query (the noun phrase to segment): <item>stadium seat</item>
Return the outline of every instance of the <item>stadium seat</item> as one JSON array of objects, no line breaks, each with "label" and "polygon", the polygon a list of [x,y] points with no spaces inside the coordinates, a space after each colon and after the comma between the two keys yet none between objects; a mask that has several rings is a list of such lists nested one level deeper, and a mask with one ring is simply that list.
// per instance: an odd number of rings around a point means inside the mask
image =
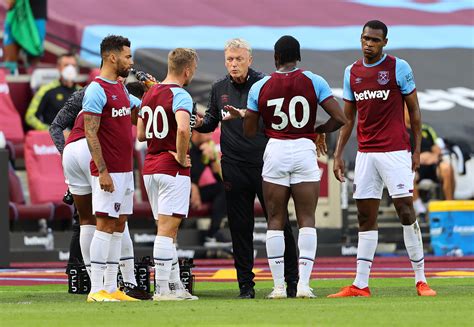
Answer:
[{"label": "stadium seat", "polygon": [[55,203],[55,208],[54,219],[59,220],[68,220],[72,219],[73,211],[73,207],[65,204],[62,201],[63,196],[67,189],[67,185],[65,183],[62,169],[61,158],[50,137],[49,133],[44,131],[29,131],[25,139],[25,164],[27,173],[31,204]]},{"label": "stadium seat", "polygon": [[11,164],[9,166],[9,216],[11,221],[22,220],[38,220],[43,218],[48,220],[52,220],[54,214],[55,206],[50,202],[39,204],[26,204],[23,189],[20,180]]},{"label": "stadium seat", "polygon": [[12,101],[10,94],[9,87],[6,81],[5,75],[2,69],[0,72],[0,129],[4,134],[7,140],[13,143],[16,157],[23,157],[23,153],[24,133],[22,125],[22,120]]}]

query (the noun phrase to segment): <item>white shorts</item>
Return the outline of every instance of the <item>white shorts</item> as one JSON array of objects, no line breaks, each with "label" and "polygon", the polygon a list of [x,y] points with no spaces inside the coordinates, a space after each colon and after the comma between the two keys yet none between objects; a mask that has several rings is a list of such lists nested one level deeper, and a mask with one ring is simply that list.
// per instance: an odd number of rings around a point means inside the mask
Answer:
[{"label": "white shorts", "polygon": [[403,150],[402,151],[382,152],[372,152],[368,153],[362,152],[357,152],[354,181],[354,193],[353,197],[356,199],[367,199],[372,198],[381,200],[384,184],[387,186],[390,196],[396,198],[401,197],[412,196],[413,192],[414,174],[411,169],[412,165],[411,156],[410,152]]},{"label": "white shorts", "polygon": [[185,176],[179,175],[173,176],[165,174],[154,174],[152,175],[144,175],[143,177],[145,186],[155,219],[158,220],[158,215],[164,215],[184,218],[188,216],[191,187],[191,181],[189,176]]},{"label": "white shorts", "polygon": [[63,152],[62,162],[66,185],[68,184],[70,192],[75,195],[84,195],[92,193],[92,180],[90,170],[91,155],[85,138],[81,139],[66,145]]},{"label": "white shorts", "polygon": [[303,182],[316,182],[320,181],[320,173],[317,160],[316,148],[314,142],[306,138],[290,140],[271,139],[268,141],[263,158],[264,163],[262,173],[263,180],[271,183],[289,187],[292,184],[297,184]]},{"label": "white shorts", "polygon": [[99,181],[99,177],[95,176],[92,176],[92,205],[94,215],[102,216],[109,215],[107,216],[117,218],[121,215],[131,215],[133,212],[133,199],[134,187],[133,172],[127,172],[123,173],[109,173],[114,183],[114,192],[111,193],[103,191],[100,187]]}]

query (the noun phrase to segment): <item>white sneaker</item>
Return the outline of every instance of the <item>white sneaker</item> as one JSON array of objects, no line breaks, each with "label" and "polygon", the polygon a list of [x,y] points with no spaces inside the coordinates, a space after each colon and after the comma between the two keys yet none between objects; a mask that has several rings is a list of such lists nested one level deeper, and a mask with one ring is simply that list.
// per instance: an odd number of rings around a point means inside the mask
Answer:
[{"label": "white sneaker", "polygon": [[167,292],[163,293],[155,293],[153,297],[153,301],[180,301],[184,299],[179,297],[178,297],[176,293],[172,292]]},{"label": "white sneaker", "polygon": [[190,293],[185,289],[178,289],[174,291],[173,291],[177,297],[183,300],[199,300],[199,298],[198,297],[193,295]]},{"label": "white sneaker", "polygon": [[173,282],[169,284],[171,292],[171,293],[180,298],[183,300],[196,300],[200,299],[198,297],[193,295],[187,291],[187,290],[184,286],[181,281],[177,281],[179,282]]},{"label": "white sneaker", "polygon": [[286,289],[284,285],[280,285],[275,287],[274,287],[272,291],[269,295],[266,296],[267,299],[282,299],[287,298],[287,296]]},{"label": "white sneaker", "polygon": [[313,289],[308,286],[299,286],[298,284],[296,297],[299,298],[316,298],[316,296],[313,292]]}]

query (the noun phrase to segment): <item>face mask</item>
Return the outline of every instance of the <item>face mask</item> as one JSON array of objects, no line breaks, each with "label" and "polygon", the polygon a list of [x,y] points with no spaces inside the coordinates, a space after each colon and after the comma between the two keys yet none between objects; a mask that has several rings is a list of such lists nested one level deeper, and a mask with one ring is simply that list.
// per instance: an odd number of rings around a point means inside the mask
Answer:
[{"label": "face mask", "polygon": [[78,75],[77,68],[72,65],[68,65],[62,70],[61,75],[61,77],[66,81],[75,81]]}]

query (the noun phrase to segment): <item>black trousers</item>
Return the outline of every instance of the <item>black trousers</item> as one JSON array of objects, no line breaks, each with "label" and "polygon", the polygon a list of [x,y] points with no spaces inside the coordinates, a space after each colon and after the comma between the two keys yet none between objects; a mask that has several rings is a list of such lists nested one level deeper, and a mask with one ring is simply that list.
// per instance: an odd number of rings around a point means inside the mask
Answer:
[{"label": "black trousers", "polygon": [[[234,264],[237,271],[237,277],[240,289],[243,285],[250,286],[256,285],[253,280],[255,276],[252,270],[254,263],[253,232],[254,230],[254,202],[256,194],[262,206],[268,220],[263,199],[262,184],[262,167],[246,167],[235,163],[231,163],[223,161],[222,166],[223,176],[226,194],[228,220],[232,239],[234,259]],[[289,220],[288,220],[285,226],[284,232],[285,242],[285,251],[284,255],[285,265],[285,282],[294,282],[298,281],[298,262],[296,248],[296,244]]]},{"label": "black trousers", "polygon": [[223,182],[220,181],[213,184],[207,185],[200,188],[200,194],[202,202],[212,202],[211,213],[211,224],[207,234],[208,237],[214,237],[218,230],[220,229],[221,223],[227,212],[226,207],[225,195],[224,186]]}]

